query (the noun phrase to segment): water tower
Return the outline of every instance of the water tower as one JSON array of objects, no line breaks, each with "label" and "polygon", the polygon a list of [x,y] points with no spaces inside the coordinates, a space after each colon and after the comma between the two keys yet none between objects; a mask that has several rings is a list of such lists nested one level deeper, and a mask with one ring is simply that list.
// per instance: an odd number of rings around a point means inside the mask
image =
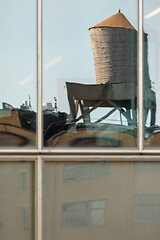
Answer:
[{"label": "water tower", "polygon": [[[131,83],[135,86],[137,82],[137,39],[138,35],[136,30],[127,19],[120,11],[118,13],[105,20],[90,28],[90,32],[92,43],[93,52],[96,77],[97,84],[114,83]],[[150,88],[151,86],[148,70],[148,63],[147,59],[148,51],[147,38],[147,34],[144,34],[144,78],[145,86]]]}]

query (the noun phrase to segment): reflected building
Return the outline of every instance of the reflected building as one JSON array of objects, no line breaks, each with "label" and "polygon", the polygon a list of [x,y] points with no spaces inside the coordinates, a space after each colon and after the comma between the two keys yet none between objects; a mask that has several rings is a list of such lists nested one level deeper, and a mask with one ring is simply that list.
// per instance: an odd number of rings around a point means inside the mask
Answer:
[{"label": "reflected building", "polygon": [[11,109],[0,109],[0,146],[3,147],[17,147],[15,146],[24,147],[32,147],[36,145],[36,136],[35,132],[36,126],[36,113],[32,111],[25,110],[13,108]]},{"label": "reflected building", "polygon": [[55,164],[46,162],[44,169],[44,207],[43,211],[44,221],[44,239],[49,240],[54,239],[58,240],[67,239],[65,240],[74,239],[78,240],[83,238],[84,240],[93,239],[93,240],[106,238],[114,240],[121,239],[125,240],[130,239],[139,239],[144,240],[148,239],[158,240],[160,232],[160,192],[159,188],[160,170],[159,163],[154,162],[150,163],[144,162],[102,162],[80,163],[70,163],[65,164],[59,163]]}]

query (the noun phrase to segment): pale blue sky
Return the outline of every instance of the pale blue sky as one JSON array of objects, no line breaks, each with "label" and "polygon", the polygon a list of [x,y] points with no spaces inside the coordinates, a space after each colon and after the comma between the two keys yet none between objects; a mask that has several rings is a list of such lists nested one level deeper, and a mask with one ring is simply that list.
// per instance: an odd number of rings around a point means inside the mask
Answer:
[{"label": "pale blue sky", "polygon": [[[36,92],[36,52],[36,1],[26,0],[7,0],[3,1],[1,0],[0,3],[1,6],[0,11],[0,28],[1,32],[0,59],[0,78],[3,83],[1,86],[1,102],[5,101],[17,107],[20,106],[25,99],[28,98],[28,94],[31,94],[34,101],[34,105],[35,107]],[[27,83],[23,85],[23,80],[32,74],[33,74],[33,79]]]}]

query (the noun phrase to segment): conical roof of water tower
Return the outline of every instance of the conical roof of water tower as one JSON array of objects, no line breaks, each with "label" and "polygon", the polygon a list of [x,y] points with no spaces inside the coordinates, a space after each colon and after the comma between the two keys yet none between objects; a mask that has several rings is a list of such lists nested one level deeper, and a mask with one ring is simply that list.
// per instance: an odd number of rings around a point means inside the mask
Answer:
[{"label": "conical roof of water tower", "polygon": [[119,12],[117,14],[113,15],[107,19],[90,28],[90,29],[93,28],[103,28],[107,27],[116,28],[120,28],[131,29],[136,31],[136,30],[128,20],[121,12],[119,9]]}]

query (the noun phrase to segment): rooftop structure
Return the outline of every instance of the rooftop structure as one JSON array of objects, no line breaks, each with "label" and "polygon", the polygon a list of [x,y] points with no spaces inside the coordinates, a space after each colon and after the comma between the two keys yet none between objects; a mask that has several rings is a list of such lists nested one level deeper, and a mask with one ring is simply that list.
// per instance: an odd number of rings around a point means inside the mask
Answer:
[{"label": "rooftop structure", "polygon": [[120,11],[119,9],[119,12],[116,14],[110,17],[94,26],[89,29],[94,28],[99,28],[106,27],[119,28],[132,29],[136,31],[136,30],[131,24],[128,20]]},{"label": "rooftop structure", "polygon": [[[124,15],[119,11],[119,12],[103,21],[90,28],[90,33],[92,41],[92,45],[94,57],[94,61],[96,77],[96,84],[104,84],[108,82],[113,83],[124,83],[133,84],[133,86],[129,84],[129,89],[136,85],[137,81],[137,31]],[[151,82],[148,71],[148,51],[147,34],[144,34],[144,78],[145,86],[151,88]]]}]

